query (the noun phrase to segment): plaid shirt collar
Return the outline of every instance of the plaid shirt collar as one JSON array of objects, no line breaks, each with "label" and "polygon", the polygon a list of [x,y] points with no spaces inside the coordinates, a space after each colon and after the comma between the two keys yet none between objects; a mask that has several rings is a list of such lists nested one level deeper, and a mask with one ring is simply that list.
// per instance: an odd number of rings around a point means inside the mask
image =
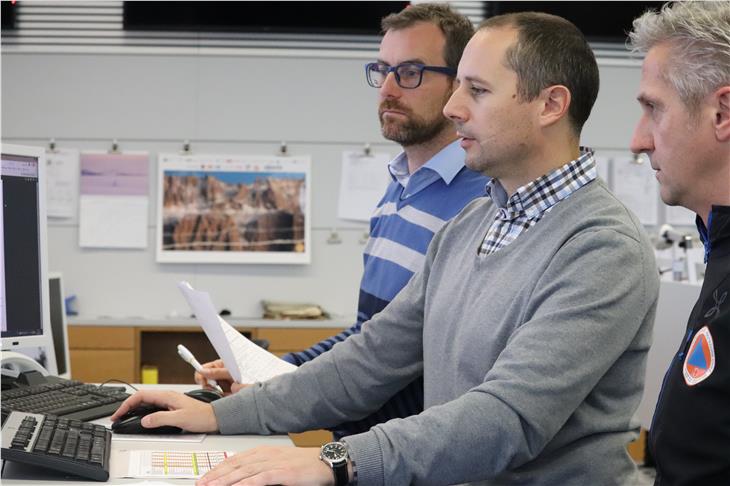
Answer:
[{"label": "plaid shirt collar", "polygon": [[485,254],[493,253],[509,244],[535,224],[556,204],[569,196],[581,187],[595,179],[597,175],[593,149],[581,147],[579,157],[525,185],[518,188],[512,196],[508,196],[504,188],[497,179],[492,179],[486,186],[487,195],[493,200],[498,209],[494,221],[490,227],[478,253]]},{"label": "plaid shirt collar", "polygon": [[509,221],[521,216],[532,218],[540,216],[547,210],[582,186],[596,178],[594,153],[592,149],[581,147],[581,155],[576,159],[554,170],[523,186],[519,187],[513,195],[508,198],[506,192],[497,179],[490,180],[486,187],[487,195],[492,198],[499,209],[498,218],[505,221]]}]

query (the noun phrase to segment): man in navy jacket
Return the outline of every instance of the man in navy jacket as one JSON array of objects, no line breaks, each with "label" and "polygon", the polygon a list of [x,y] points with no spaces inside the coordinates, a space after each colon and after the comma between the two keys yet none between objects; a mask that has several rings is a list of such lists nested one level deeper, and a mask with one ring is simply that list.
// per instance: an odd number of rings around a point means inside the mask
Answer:
[{"label": "man in navy jacket", "polygon": [[635,20],[631,40],[635,50],[646,53],[638,98],[643,114],[636,128],[631,146],[635,153],[648,153],[660,187],[660,194],[666,204],[683,206],[697,213],[696,223],[705,248],[706,273],[700,296],[690,315],[685,335],[666,375],[650,431],[649,442],[657,467],[656,485],[730,485],[730,1],[713,2],[679,2],[664,7],[659,13],[649,12]]}]

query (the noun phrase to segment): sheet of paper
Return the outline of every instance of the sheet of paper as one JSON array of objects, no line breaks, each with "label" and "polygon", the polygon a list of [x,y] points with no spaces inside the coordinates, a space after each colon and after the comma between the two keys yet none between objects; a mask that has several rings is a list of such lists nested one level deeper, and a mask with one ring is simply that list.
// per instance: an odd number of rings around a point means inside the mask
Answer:
[{"label": "sheet of paper", "polygon": [[164,451],[142,450],[120,450],[115,453],[115,465],[113,477],[134,478],[168,478],[195,479],[199,478],[228,457],[234,454],[234,452],[224,451]]},{"label": "sheet of paper", "polygon": [[219,320],[223,331],[231,346],[237,364],[241,374],[242,383],[249,383],[265,381],[276,376],[296,370],[296,366],[281,359],[252,342],[244,336],[219,316]]},{"label": "sheet of paper", "polygon": [[47,213],[48,217],[69,218],[74,216],[76,209],[78,197],[79,165],[79,151],[74,149],[63,149],[46,153],[47,172]]},{"label": "sheet of paper", "polygon": [[612,162],[613,180],[613,192],[627,207],[636,214],[642,224],[649,225],[656,225],[659,201],[658,184],[648,163],[641,159],[641,163],[637,163],[631,155],[614,157]]},{"label": "sheet of paper", "polygon": [[79,244],[83,247],[118,248],[146,248],[148,240],[148,210],[149,196],[148,175],[149,157],[148,153],[105,153],[85,152],[80,155],[80,167]]},{"label": "sheet of paper", "polygon": [[389,154],[383,153],[375,153],[368,155],[361,151],[344,151],[342,155],[342,167],[339,196],[338,211],[338,217],[344,219],[368,222],[377,204],[383,196],[385,190],[391,179],[387,166],[390,159]]},{"label": "sheet of paper", "polygon": [[147,219],[148,215],[148,198],[136,196],[86,196],[82,195],[79,204],[79,246],[84,247],[111,248],[146,248],[148,241]]},{"label": "sheet of paper", "polygon": [[236,382],[243,383],[250,383],[267,380],[273,377],[297,369],[294,365],[286,362],[258,346],[243,336],[218,315],[208,293],[193,289],[188,282],[178,282],[178,287],[182,292],[211,343]]}]

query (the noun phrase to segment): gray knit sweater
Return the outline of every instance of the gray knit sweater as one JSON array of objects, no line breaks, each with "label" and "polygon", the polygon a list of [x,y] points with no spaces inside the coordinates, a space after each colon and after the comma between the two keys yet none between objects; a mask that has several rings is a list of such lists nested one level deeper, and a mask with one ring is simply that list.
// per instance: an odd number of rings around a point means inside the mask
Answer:
[{"label": "gray knit sweater", "polygon": [[221,433],[270,433],[328,427],[365,416],[423,372],[426,410],[419,415],[378,425],[367,432],[346,438],[356,465],[359,485],[452,484],[470,482],[492,485],[633,485],[636,470],[625,449],[639,425],[631,419],[642,395],[644,374],[659,286],[653,253],[641,225],[598,179],[557,204],[542,220],[506,247],[491,255],[479,256],[476,252],[496,212],[490,199],[475,200],[432,240],[423,271],[415,275],[401,293],[358,334],[292,373],[245,389],[213,404]]}]

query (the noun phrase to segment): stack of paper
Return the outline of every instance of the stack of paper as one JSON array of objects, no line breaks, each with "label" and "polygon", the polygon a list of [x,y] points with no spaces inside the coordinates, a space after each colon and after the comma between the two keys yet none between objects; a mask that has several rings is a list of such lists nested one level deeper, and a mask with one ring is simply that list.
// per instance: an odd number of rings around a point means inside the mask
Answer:
[{"label": "stack of paper", "polygon": [[271,319],[324,319],[328,317],[327,313],[318,305],[306,303],[297,303],[270,301],[263,300],[261,305],[264,309],[263,317]]}]

